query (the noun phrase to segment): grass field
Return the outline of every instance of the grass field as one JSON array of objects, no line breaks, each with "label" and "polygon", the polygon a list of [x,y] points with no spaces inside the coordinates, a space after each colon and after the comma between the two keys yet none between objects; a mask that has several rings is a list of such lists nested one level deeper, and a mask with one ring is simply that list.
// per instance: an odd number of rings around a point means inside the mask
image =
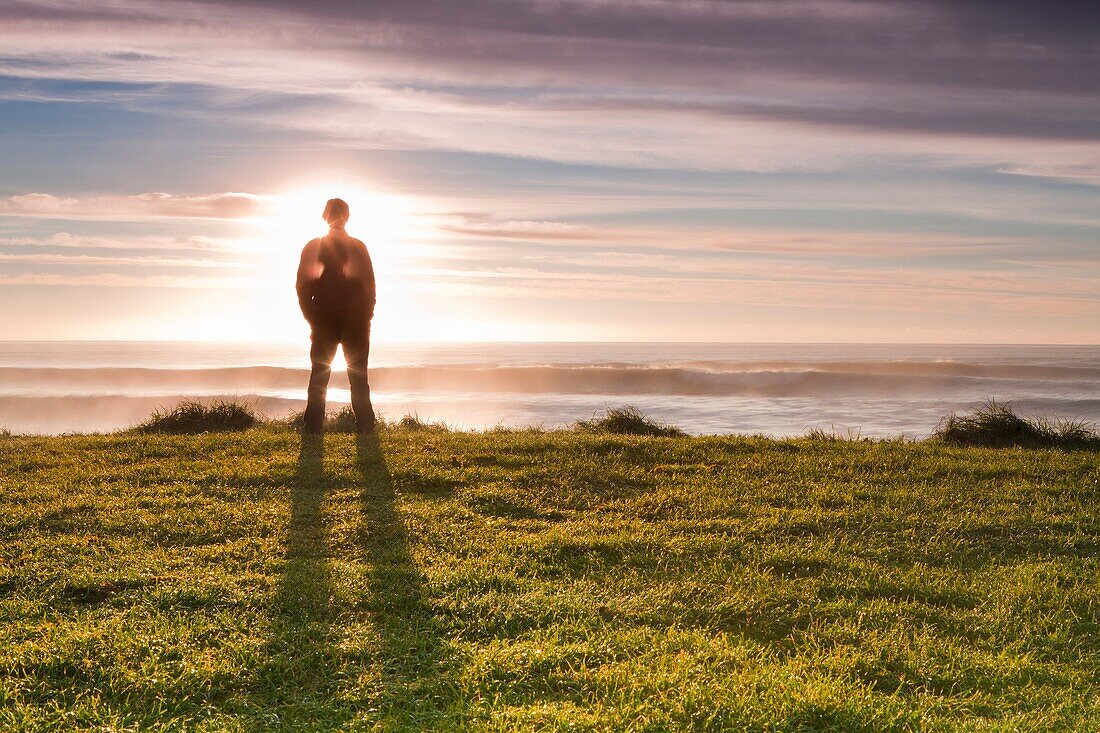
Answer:
[{"label": "grass field", "polygon": [[418,730],[1097,731],[1100,722],[1100,453],[1047,450],[957,448],[928,443],[605,436],[581,431],[449,433],[444,430],[388,428],[374,441],[341,434],[306,442],[289,430],[262,428],[233,434],[0,437],[0,730]]}]

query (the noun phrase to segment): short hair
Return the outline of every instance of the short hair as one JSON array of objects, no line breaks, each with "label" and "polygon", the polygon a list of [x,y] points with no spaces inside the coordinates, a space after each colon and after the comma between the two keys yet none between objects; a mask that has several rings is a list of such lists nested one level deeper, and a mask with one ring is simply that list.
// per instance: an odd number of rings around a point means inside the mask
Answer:
[{"label": "short hair", "polygon": [[350,210],[348,204],[343,200],[339,198],[332,198],[327,201],[322,218],[330,224],[339,221],[346,221],[350,216]]}]

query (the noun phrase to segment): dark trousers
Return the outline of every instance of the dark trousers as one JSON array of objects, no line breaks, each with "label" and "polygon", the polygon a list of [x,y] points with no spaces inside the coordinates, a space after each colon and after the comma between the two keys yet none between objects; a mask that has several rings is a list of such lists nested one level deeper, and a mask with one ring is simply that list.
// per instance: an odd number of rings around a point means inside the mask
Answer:
[{"label": "dark trousers", "polygon": [[310,323],[312,328],[310,357],[312,366],[307,395],[307,404],[304,417],[304,431],[312,433],[322,433],[325,411],[327,391],[331,373],[331,366],[337,347],[342,345],[346,362],[351,394],[351,401],[359,432],[368,432],[374,428],[375,420],[367,378],[367,365],[369,353],[370,321],[365,314],[343,310],[317,311]]}]

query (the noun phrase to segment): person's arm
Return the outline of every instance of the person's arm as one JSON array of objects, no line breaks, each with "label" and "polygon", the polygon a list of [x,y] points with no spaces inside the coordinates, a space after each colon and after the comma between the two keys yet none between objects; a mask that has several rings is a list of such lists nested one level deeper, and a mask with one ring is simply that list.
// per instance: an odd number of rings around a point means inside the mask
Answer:
[{"label": "person's arm", "polygon": [[318,257],[318,245],[317,240],[311,240],[303,249],[296,279],[296,290],[301,311],[306,320],[310,321],[311,317],[312,303],[320,268]]},{"label": "person's arm", "polygon": [[372,261],[368,250],[364,247],[364,254],[365,258],[364,267],[364,280],[365,302],[368,320],[373,318],[376,302],[376,286],[375,275]]}]

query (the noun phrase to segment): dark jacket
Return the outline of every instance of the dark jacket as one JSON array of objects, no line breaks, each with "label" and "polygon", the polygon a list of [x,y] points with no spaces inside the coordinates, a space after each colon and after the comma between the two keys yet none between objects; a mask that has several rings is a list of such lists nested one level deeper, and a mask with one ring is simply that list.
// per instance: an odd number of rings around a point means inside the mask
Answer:
[{"label": "dark jacket", "polygon": [[353,315],[365,314],[369,320],[373,315],[376,299],[375,275],[369,253],[363,242],[342,232],[334,231],[327,236],[312,240],[304,247],[297,275],[296,288],[301,309],[308,322],[312,320],[316,313],[328,311],[345,311]]}]

